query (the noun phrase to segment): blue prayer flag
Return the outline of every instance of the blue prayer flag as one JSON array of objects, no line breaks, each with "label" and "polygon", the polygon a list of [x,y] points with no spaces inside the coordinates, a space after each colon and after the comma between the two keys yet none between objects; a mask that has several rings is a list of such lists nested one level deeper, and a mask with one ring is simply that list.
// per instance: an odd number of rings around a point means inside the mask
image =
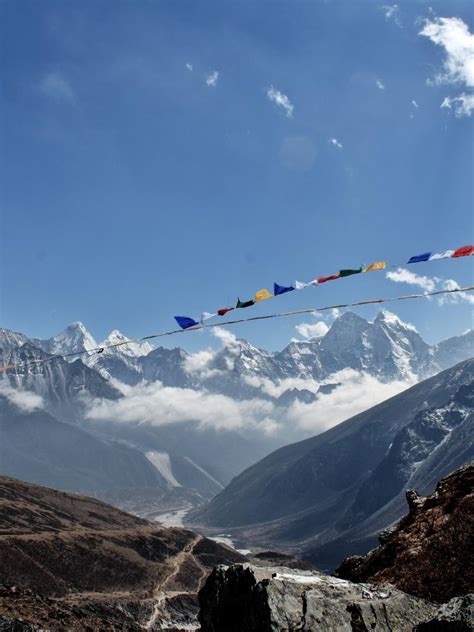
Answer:
[{"label": "blue prayer flag", "polygon": [[432,252],[428,252],[419,255],[413,256],[408,260],[407,264],[408,264],[427,261],[431,258]]},{"label": "blue prayer flag", "polygon": [[182,329],[186,329],[195,326],[199,325],[199,323],[193,319],[189,317],[181,316],[176,316],[174,317],[178,324]]},{"label": "blue prayer flag", "polygon": [[287,287],[278,285],[277,283],[274,283],[274,294],[275,296],[280,295],[294,290],[296,289],[292,286]]}]

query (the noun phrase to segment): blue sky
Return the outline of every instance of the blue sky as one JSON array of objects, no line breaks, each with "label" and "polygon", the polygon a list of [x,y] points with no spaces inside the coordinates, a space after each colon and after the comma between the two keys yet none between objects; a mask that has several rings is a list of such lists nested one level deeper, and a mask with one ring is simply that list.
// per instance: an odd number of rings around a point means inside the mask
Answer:
[{"label": "blue sky", "polygon": [[[383,258],[396,264],[421,251],[453,248],[473,242],[473,169],[472,62],[468,58],[474,27],[474,5],[469,1],[430,2],[308,1],[181,1],[19,2],[4,0],[0,6],[3,37],[1,114],[2,124],[2,325],[34,336],[49,337],[74,320],[82,320],[99,340],[116,327],[131,337],[174,328],[173,314],[195,316],[251,297],[257,289],[328,274]],[[394,282],[379,271],[281,297],[248,310],[245,315],[407,293],[418,287]],[[419,301],[393,308],[432,342],[472,327],[472,304]],[[279,349],[295,334],[295,326],[308,318],[242,326],[235,332],[262,347]],[[419,264],[411,272],[466,284],[473,283],[472,258]],[[419,35],[428,24],[440,26],[439,17],[462,20],[468,49],[452,52],[452,35],[460,22],[448,21],[438,35]],[[209,334],[191,334],[167,341],[194,350],[209,343]],[[372,318],[377,310],[365,307],[359,314]]]}]

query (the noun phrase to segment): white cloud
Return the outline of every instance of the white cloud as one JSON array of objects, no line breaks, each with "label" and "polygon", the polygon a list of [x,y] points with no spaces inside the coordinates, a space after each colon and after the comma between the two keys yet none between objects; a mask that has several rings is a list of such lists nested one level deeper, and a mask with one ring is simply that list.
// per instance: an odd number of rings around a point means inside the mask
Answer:
[{"label": "white cloud", "polygon": [[[387,272],[386,277],[395,282],[399,282],[417,286],[428,292],[443,290],[455,290],[460,288],[459,284],[454,279],[441,279],[437,277],[433,277],[421,276],[402,268],[398,268],[394,271]],[[441,305],[464,302],[474,305],[474,296],[467,292],[455,292],[457,293],[443,295],[436,297],[438,304]]]},{"label": "white cloud", "polygon": [[389,280],[400,283],[404,283],[416,286],[421,288],[427,292],[435,291],[436,285],[435,280],[429,277],[419,275],[403,268],[398,267],[396,270],[387,272],[386,276]]},{"label": "white cloud", "polygon": [[289,99],[288,96],[276,89],[271,85],[267,92],[267,97],[278,106],[284,109],[287,117],[291,118],[293,115],[294,106]]},{"label": "white cloud", "polygon": [[[428,83],[441,84],[462,84],[469,88],[474,88],[474,34],[470,33],[468,26],[459,18],[454,17],[450,18],[441,17],[430,20],[426,20],[423,28],[419,34],[428,38],[435,44],[443,47],[445,52],[445,58],[443,62],[443,71],[435,76],[434,80]],[[454,109],[456,117],[470,116],[474,106],[474,95],[464,93],[454,97],[446,97],[441,105],[442,108]]]},{"label": "white cloud", "polygon": [[402,24],[400,16],[400,10],[398,4],[392,5],[385,5],[381,7],[384,13],[386,21],[393,20],[395,24],[401,28]]},{"label": "white cloud", "polygon": [[222,342],[223,346],[230,348],[239,348],[239,342],[236,336],[229,330],[223,327],[213,327],[210,331],[216,338]]},{"label": "white cloud", "polygon": [[[341,314],[340,310],[336,309],[333,309],[323,315],[319,312],[313,312],[312,314],[317,320],[317,322],[301,323],[295,326],[295,328],[298,334],[305,339],[317,338],[325,335],[329,331],[329,327]],[[302,341],[294,338],[293,342],[300,342]]]},{"label": "white cloud", "polygon": [[247,384],[256,388],[260,388],[264,393],[272,397],[277,398],[286,391],[292,389],[305,389],[316,393],[321,383],[309,378],[287,378],[274,382],[268,378],[255,376],[244,376],[244,382]]},{"label": "white cloud", "polygon": [[343,144],[340,142],[339,142],[337,138],[333,137],[329,139],[329,143],[338,148],[338,149],[342,149],[343,148]]},{"label": "white cloud", "polygon": [[419,104],[414,100],[411,101],[413,102],[411,102],[413,106],[417,109],[419,108]]},{"label": "white cloud", "polygon": [[185,370],[189,372],[198,371],[202,369],[207,367],[214,357],[214,353],[210,350],[202,350],[195,353],[189,354],[185,359],[184,364]]},{"label": "white cloud", "polygon": [[30,391],[18,390],[13,388],[6,384],[0,384],[0,394],[6,397],[11,403],[24,412],[30,412],[43,407],[43,400],[41,396]]},{"label": "white cloud", "polygon": [[459,18],[443,18],[436,18],[432,21],[427,20],[419,34],[427,37],[434,43],[441,46],[445,49],[446,57],[443,63],[444,72],[439,74],[435,78],[435,83],[463,83],[469,87],[474,87],[474,35],[470,33],[467,25]]},{"label": "white cloud", "polygon": [[206,83],[208,87],[216,87],[219,77],[219,73],[216,69],[210,73],[210,74],[206,76]]},{"label": "white cloud", "polygon": [[44,76],[39,85],[40,91],[45,95],[59,102],[67,102],[73,104],[77,101],[73,90],[69,82],[58,72],[51,72]]},{"label": "white cloud", "polygon": [[317,338],[323,337],[329,330],[328,325],[324,321],[320,321],[315,323],[302,323],[296,326],[296,330],[299,335],[306,339]]},{"label": "white cloud", "polygon": [[124,423],[141,422],[159,426],[174,423],[194,421],[200,426],[224,430],[235,430],[248,427],[259,429],[265,433],[275,430],[276,419],[272,421],[273,403],[262,399],[253,399],[238,401],[224,395],[212,394],[202,391],[185,388],[164,387],[159,381],[151,384],[140,384],[130,389],[127,396],[116,401],[104,400],[93,400],[86,415],[88,419],[109,421],[113,420]]},{"label": "white cloud", "polygon": [[474,109],[474,94],[469,95],[464,93],[456,97],[446,97],[443,101],[440,107],[442,108],[453,109],[456,117],[471,116],[471,114]]},{"label": "white cloud", "polygon": [[385,86],[383,82],[381,80],[377,79],[376,80],[376,86],[381,90],[385,90]]},{"label": "white cloud", "polygon": [[389,383],[380,382],[376,378],[365,373],[349,369],[345,369],[334,374],[327,379],[326,383],[342,383],[330,393],[317,398],[315,402],[308,404],[296,401],[288,410],[287,416],[290,424],[295,424],[302,430],[312,434],[324,431],[353,416],[376,405],[413,385],[414,381],[393,381]]},{"label": "white cloud", "polygon": [[189,62],[185,64],[186,69],[191,72],[192,70],[193,72],[193,65]]},{"label": "white cloud", "polygon": [[[96,421],[115,421],[119,423],[143,423],[157,426],[185,422],[194,422],[198,428],[213,428],[217,430],[258,432],[262,435],[271,435],[285,443],[324,431],[404,390],[412,384],[413,380],[384,383],[364,373],[350,369],[345,369],[331,375],[320,383],[312,379],[290,378],[277,382],[255,376],[245,378],[245,382],[276,398],[290,388],[306,389],[316,393],[321,384],[335,384],[335,389],[330,393],[319,395],[314,403],[308,404],[297,402],[286,408],[264,398],[253,398],[245,400],[236,400],[228,396],[187,388],[165,387],[159,382],[128,387],[123,398],[115,401],[97,399],[89,402],[86,418]],[[202,357],[204,365],[207,358]]]},{"label": "white cloud", "polygon": [[[465,302],[469,304],[474,305],[474,295],[470,293],[466,292],[456,292],[456,293],[444,295],[439,297],[438,301],[441,305],[445,304]],[[455,280],[451,279],[443,280],[441,284],[442,289],[451,290],[455,290],[460,288],[460,286]]]}]

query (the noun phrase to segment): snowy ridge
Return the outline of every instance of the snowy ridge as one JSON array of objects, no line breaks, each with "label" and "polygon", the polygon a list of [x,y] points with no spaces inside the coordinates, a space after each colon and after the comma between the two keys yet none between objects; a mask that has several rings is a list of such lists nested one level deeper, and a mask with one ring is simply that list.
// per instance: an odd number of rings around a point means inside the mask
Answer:
[{"label": "snowy ridge", "polygon": [[[123,354],[124,355],[136,358],[143,356],[145,356],[156,348],[145,340],[144,342],[132,342],[113,349],[105,349],[105,353]],[[115,329],[100,343],[101,348],[110,345],[125,342],[131,340],[119,331]]]}]

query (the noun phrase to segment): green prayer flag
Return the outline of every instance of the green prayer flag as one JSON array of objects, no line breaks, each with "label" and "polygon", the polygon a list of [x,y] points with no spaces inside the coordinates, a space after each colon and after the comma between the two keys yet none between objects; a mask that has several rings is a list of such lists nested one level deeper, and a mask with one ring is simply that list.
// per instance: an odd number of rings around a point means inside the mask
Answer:
[{"label": "green prayer flag", "polygon": [[358,269],[346,269],[340,270],[339,274],[341,278],[344,277],[351,276],[349,275],[357,274],[362,272],[362,267]]},{"label": "green prayer flag", "polygon": [[244,308],[249,307],[255,304],[255,302],[256,301],[252,300],[241,302],[239,297],[236,306],[236,308]]}]

